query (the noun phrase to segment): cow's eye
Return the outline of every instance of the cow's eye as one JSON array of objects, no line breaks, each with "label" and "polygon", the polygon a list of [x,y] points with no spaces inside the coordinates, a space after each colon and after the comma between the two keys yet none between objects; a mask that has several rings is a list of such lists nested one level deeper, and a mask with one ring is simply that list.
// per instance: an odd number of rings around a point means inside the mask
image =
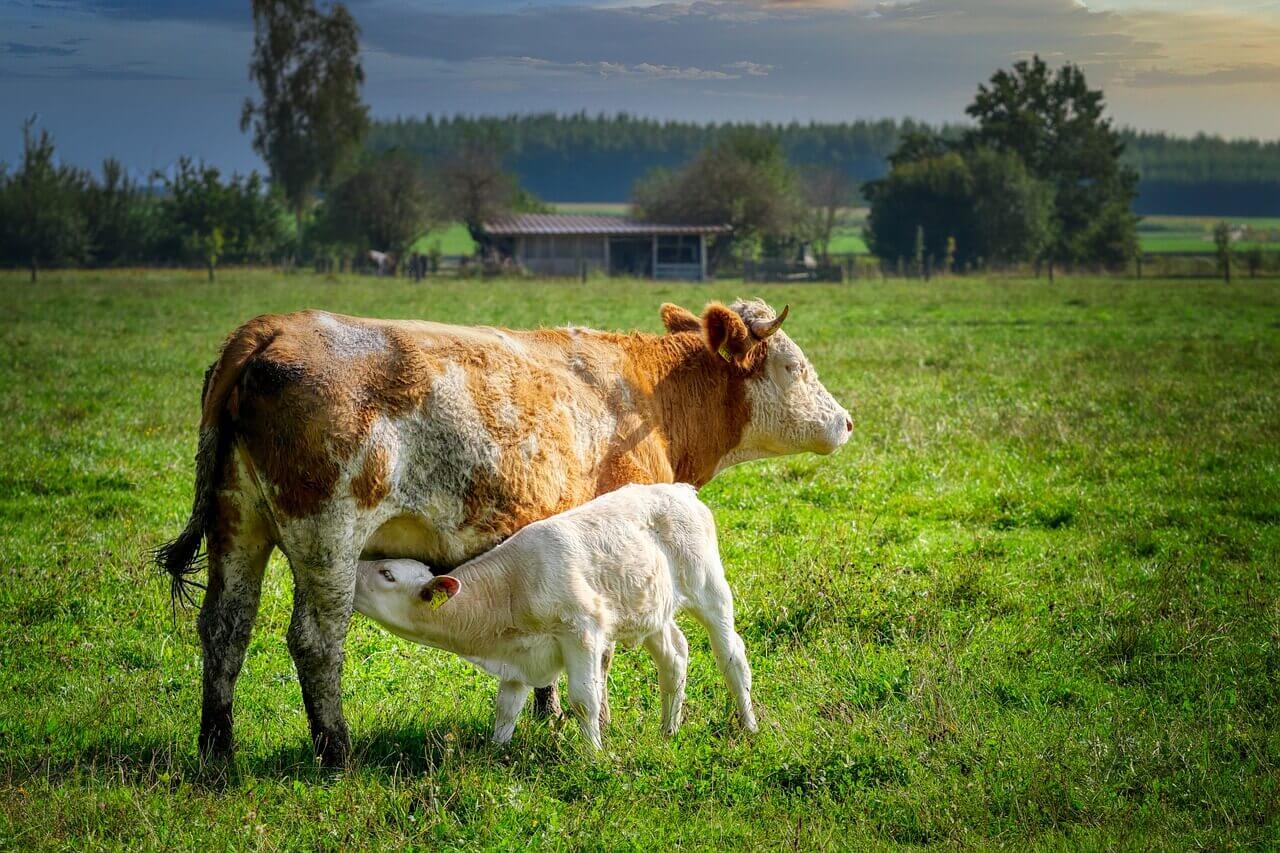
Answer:
[{"label": "cow's eye", "polygon": [[384,568],[380,570],[380,574],[386,581],[391,582],[395,582],[395,576],[389,569]]}]

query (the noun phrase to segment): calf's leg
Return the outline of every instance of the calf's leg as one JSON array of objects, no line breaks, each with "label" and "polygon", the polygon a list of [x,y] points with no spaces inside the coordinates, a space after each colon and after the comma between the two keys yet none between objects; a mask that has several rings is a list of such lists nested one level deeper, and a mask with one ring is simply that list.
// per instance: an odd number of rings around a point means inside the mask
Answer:
[{"label": "calf's leg", "polygon": [[513,734],[516,721],[525,703],[530,691],[529,685],[518,681],[501,681],[495,703],[495,727],[492,741],[496,744],[505,744],[509,742]]},{"label": "calf's leg", "polygon": [[665,735],[674,737],[680,726],[687,673],[688,651],[687,640],[674,621],[670,621],[663,629],[652,634],[644,640],[644,645],[657,666],[659,684],[662,700],[662,727]]},{"label": "calf's leg", "polygon": [[603,644],[598,642],[581,643],[575,639],[561,643],[567,677],[568,693],[571,708],[584,736],[594,749],[602,748],[600,729],[600,699],[601,695],[600,672],[601,657]]},{"label": "calf's leg", "polygon": [[615,651],[615,643],[606,643],[601,659],[600,692],[600,725],[602,729],[610,725],[611,721],[611,713],[609,705],[608,688],[608,677]]},{"label": "calf's leg", "polygon": [[718,667],[735,701],[738,715],[744,728],[751,733],[757,731],[757,723],[752,706],[750,695],[752,677],[743,642],[735,630],[733,598],[727,583],[721,578],[708,583],[708,595],[690,609],[695,617],[706,628]]}]

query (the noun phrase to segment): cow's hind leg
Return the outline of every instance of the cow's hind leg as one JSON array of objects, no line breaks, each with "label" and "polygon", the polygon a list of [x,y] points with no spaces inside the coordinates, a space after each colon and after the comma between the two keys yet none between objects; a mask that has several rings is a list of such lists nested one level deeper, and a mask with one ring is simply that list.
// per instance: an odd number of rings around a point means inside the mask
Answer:
[{"label": "cow's hind leg", "polygon": [[541,719],[552,719],[562,717],[562,710],[559,697],[558,684],[554,683],[551,686],[534,689],[534,699],[533,712],[535,716]]},{"label": "cow's hind leg", "polygon": [[341,679],[344,656],[344,644],[353,608],[356,571],[359,549],[354,547],[350,527],[331,518],[309,522],[287,535],[286,551],[289,555],[294,577],[294,605],[287,637],[289,649],[297,670],[316,755],[326,767],[345,765],[350,753],[350,737],[341,704]]},{"label": "cow's hind leg", "polygon": [[220,496],[217,520],[208,537],[209,557],[208,583],[198,620],[198,627],[203,653],[203,695],[199,747],[201,756],[207,758],[227,758],[233,750],[233,695],[259,605],[263,573],[273,547],[263,525],[225,496]]}]

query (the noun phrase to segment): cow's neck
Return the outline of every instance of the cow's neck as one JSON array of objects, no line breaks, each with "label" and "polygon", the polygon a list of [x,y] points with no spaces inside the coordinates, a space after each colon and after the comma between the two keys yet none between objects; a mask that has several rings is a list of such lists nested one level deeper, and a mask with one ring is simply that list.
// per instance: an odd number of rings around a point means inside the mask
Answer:
[{"label": "cow's neck", "polygon": [[[676,481],[701,486],[711,479],[726,459],[739,447],[750,413],[744,380],[707,349],[700,333],[688,332],[655,337],[635,336],[630,354],[635,374],[646,387],[651,403],[644,415],[665,440],[665,454],[671,477]],[[667,479],[658,472],[645,471],[656,480]],[[647,460],[639,459],[636,464],[643,470]]]}]

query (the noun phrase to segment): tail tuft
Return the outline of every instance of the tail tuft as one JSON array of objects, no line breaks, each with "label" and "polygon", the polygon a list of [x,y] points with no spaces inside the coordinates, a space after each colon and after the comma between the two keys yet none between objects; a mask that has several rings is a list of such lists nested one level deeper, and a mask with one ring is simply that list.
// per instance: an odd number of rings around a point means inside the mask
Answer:
[{"label": "tail tuft", "polygon": [[152,558],[161,571],[170,575],[171,608],[175,617],[179,606],[196,606],[194,589],[204,590],[206,586],[192,578],[207,567],[207,554],[201,550],[203,529],[190,524],[177,538],[155,549],[152,553]]}]

